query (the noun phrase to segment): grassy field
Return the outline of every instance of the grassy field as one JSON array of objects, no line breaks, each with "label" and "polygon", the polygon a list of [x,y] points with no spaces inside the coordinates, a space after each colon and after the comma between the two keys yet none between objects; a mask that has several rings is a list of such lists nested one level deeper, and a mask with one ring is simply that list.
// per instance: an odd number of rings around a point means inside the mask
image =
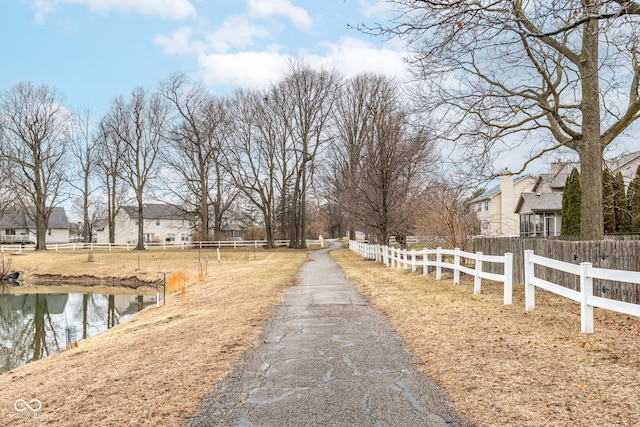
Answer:
[{"label": "grassy field", "polygon": [[[160,271],[186,271],[189,285],[184,295],[171,294],[165,306],[147,308],[127,322],[80,342],[80,348],[62,352],[0,375],[0,424],[32,426],[35,420],[17,413],[13,406],[16,399],[39,399],[43,405],[38,421],[42,424],[70,426],[181,425],[184,416],[195,409],[203,396],[231,367],[243,350],[255,345],[266,320],[288,287],[295,283],[295,273],[307,257],[303,251],[222,251],[222,261],[217,263],[215,252],[173,251],[95,253],[91,263],[87,253],[31,253],[11,258],[14,269],[25,270],[25,276],[43,274],[105,278],[134,278],[154,281]],[[471,281],[455,287],[450,279],[435,281],[432,276],[402,272],[362,258],[346,249],[331,252],[346,274],[377,309],[385,314],[421,361],[420,368],[438,382],[451,397],[456,408],[477,426],[525,425],[529,426],[638,425],[640,410],[640,323],[638,319],[596,309],[595,335],[581,335],[578,305],[539,291],[536,310],[525,313],[521,286],[515,286],[513,306],[502,306],[502,287],[497,284],[483,284],[482,295],[473,295]],[[208,257],[208,274],[199,280],[197,272],[198,260]]]},{"label": "grassy field", "polygon": [[385,267],[379,263],[364,260],[353,252],[342,250],[331,253],[346,274],[371,303],[387,316],[422,362],[419,368],[439,382],[452,398],[456,408],[477,426],[640,426],[640,320],[636,318],[596,309],[595,334],[580,334],[580,316],[578,304],[545,292],[536,292],[536,310],[525,312],[523,286],[514,286],[513,305],[502,305],[502,284],[483,284],[481,295],[474,295],[472,280],[455,287],[451,278],[435,281],[432,274],[428,277]]},{"label": "grassy field", "polygon": [[[260,249],[256,251],[223,251],[219,264],[215,254],[195,251],[95,253],[93,262],[89,262],[87,253],[28,253],[12,259],[14,269],[25,271],[27,277],[37,274],[74,275],[155,280],[160,270],[185,272],[189,281],[185,294],[177,293],[168,297],[166,306],[147,308],[124,323],[80,342],[79,348],[61,352],[0,375],[0,424],[32,426],[35,421],[46,425],[75,426],[120,426],[125,425],[180,426],[185,415],[196,408],[201,399],[231,367],[245,349],[255,344],[264,324],[288,287],[294,283],[295,274],[306,259],[306,253],[283,250],[267,251]],[[16,399],[37,399],[44,405],[36,420],[31,413],[18,413],[13,406]],[[208,274],[198,281],[198,256],[208,258]]]}]

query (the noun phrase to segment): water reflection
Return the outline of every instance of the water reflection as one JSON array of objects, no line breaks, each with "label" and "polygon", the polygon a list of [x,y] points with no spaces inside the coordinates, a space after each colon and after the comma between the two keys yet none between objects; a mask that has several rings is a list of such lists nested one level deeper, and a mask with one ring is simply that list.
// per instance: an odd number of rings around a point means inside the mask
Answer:
[{"label": "water reflection", "polygon": [[96,294],[90,293],[47,294],[46,293],[17,295],[11,294],[0,294],[0,372],[6,371],[30,362],[47,356],[89,336],[118,324],[146,306],[155,303],[155,295]]}]

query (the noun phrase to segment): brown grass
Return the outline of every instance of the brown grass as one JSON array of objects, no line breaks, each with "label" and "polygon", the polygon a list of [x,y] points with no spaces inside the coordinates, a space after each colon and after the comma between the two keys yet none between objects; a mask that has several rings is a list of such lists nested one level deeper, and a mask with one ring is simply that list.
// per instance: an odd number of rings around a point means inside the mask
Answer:
[{"label": "brown grass", "polygon": [[345,249],[331,252],[346,274],[371,303],[386,315],[422,362],[420,368],[439,382],[450,395],[456,408],[474,424],[480,426],[524,425],[529,426],[611,426],[640,425],[640,320],[596,308],[595,334],[581,334],[579,306],[573,302],[545,292],[536,292],[536,309],[530,312],[524,310],[523,286],[515,285],[513,305],[502,305],[502,284],[483,284],[481,295],[473,295],[473,284],[470,280],[458,286],[453,285],[451,278],[436,281],[433,274],[426,276],[385,267],[379,263],[364,260],[358,255]]},{"label": "brown grass", "polygon": [[[243,350],[255,344],[265,322],[306,258],[303,252],[259,250],[249,258],[244,251],[224,251],[221,264],[209,253],[208,271],[201,282],[189,283],[182,299],[180,292],[168,297],[166,306],[146,308],[129,321],[80,342],[79,348],[59,353],[0,375],[0,424],[32,426],[37,421],[45,425],[78,426],[120,426],[124,425],[181,426],[184,416],[195,409],[202,398],[224,374],[228,372]],[[88,262],[86,253],[30,253],[14,259],[14,269],[24,268],[30,273],[79,274],[100,277],[135,277],[155,279],[158,270],[183,270],[188,277],[198,278],[198,253],[193,251],[160,253],[148,251],[141,253],[95,253],[93,263]],[[39,399],[43,405],[37,420],[31,412],[19,413],[12,407],[17,399]]]}]

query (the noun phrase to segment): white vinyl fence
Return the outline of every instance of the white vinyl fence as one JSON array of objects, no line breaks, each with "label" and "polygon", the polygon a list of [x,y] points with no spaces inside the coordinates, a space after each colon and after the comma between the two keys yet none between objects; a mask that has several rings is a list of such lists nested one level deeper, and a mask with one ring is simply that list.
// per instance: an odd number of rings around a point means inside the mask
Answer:
[{"label": "white vinyl fence", "polygon": [[[466,252],[459,249],[448,250],[440,248],[434,249],[409,250],[386,246],[362,243],[351,240],[349,244],[350,249],[358,253],[365,258],[383,262],[386,266],[409,269],[413,272],[417,271],[417,267],[420,266],[424,275],[428,273],[428,267],[435,267],[436,280],[441,280],[443,269],[453,270],[453,284],[460,284],[460,272],[474,276],[474,294],[480,294],[482,279],[503,282],[504,286],[504,304],[512,304],[513,254],[508,253],[503,256],[484,255],[480,252],[474,253]],[[483,262],[504,264],[503,274],[490,273],[482,270]],[[473,268],[466,265],[466,260],[473,261]]]},{"label": "white vinyl fence", "polygon": [[[626,314],[640,317],[640,305],[615,300],[593,295],[593,280],[596,279],[640,285],[640,272],[596,268],[590,263],[573,264],[536,255],[532,250],[524,250],[525,298],[525,310],[535,309],[535,288],[540,288],[580,303],[581,311],[581,332],[586,333],[594,333],[594,308],[598,307]],[[460,272],[474,276],[474,293],[479,294],[481,287],[481,278],[504,283],[504,304],[511,304],[512,298],[513,254],[508,253],[503,256],[487,256],[480,252],[474,253],[465,252],[458,249],[448,250],[443,249],[403,250],[391,247],[361,243],[350,240],[349,248],[365,258],[382,262],[387,266],[408,269],[415,272],[420,265],[424,274],[428,274],[428,267],[435,267],[436,280],[440,280],[442,268],[453,270],[454,284],[460,284]],[[576,275],[579,279],[579,291],[548,281],[535,275],[536,266],[554,269]],[[482,270],[483,262],[504,263],[504,274],[487,273]],[[465,265],[464,259],[475,261],[473,268]],[[447,259],[454,258],[450,263]]]},{"label": "white vinyl fence", "polygon": [[[535,308],[535,288],[537,287],[562,296],[580,303],[581,311],[581,332],[586,333],[594,333],[594,306],[634,316],[640,316],[640,305],[614,300],[593,295],[593,279],[599,279],[636,284],[640,284],[640,272],[636,272],[598,268],[594,268],[591,263],[586,262],[578,265],[555,260],[535,255],[532,250],[524,250],[525,262],[524,268],[525,276],[525,310],[531,310]],[[535,270],[536,265],[563,271],[579,276],[579,287],[578,291],[536,277]]]}]

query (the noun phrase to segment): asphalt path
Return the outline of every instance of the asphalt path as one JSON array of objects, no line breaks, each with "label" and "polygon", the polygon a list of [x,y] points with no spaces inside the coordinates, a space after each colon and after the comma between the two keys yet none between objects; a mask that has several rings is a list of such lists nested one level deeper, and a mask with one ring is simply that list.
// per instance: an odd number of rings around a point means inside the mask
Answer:
[{"label": "asphalt path", "polygon": [[332,242],[330,248],[318,251],[310,251],[309,259],[299,271],[299,284],[290,288],[268,322],[259,344],[245,352],[230,374],[221,380],[202,401],[198,413],[185,419],[185,427],[213,426],[324,426],[466,426],[470,425],[449,406],[446,396],[435,383],[415,368],[418,362],[408,351],[405,344],[383,315],[371,307],[346,278],[327,252],[338,243]]}]

